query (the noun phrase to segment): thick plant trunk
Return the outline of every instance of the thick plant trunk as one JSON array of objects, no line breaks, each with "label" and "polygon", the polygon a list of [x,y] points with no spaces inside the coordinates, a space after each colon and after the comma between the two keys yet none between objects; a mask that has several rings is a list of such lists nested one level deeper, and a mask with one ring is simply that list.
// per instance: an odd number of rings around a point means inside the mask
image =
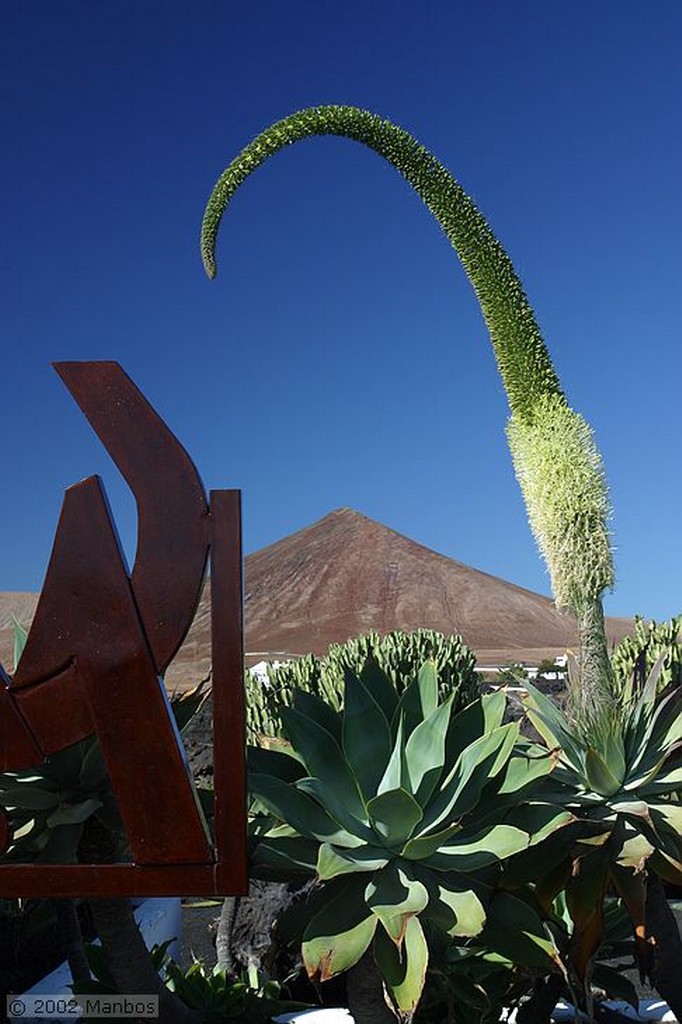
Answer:
[{"label": "thick plant trunk", "polygon": [[371,953],[369,951],[347,972],[347,1002],[355,1024],[396,1024],[396,1016],[386,1002],[382,980]]},{"label": "thick plant trunk", "polygon": [[652,982],[662,999],[667,1002],[678,1021],[682,1021],[682,943],[676,919],[667,901],[662,881],[654,872],[649,872],[647,880],[646,915],[646,934],[652,946],[653,955],[650,976]]},{"label": "thick plant trunk", "polygon": [[613,670],[608,651],[608,643],[605,631],[603,607],[600,599],[596,598],[587,602],[585,606],[578,615],[581,654],[580,661],[580,676],[578,693],[574,689],[571,694],[571,706],[573,715],[577,722],[584,724],[597,720],[607,713],[614,699],[613,690]]},{"label": "thick plant trunk", "polygon": [[186,1005],[169,991],[157,973],[135,920],[130,902],[125,899],[90,900],[93,918],[106,958],[108,967],[120,993],[127,994],[159,996],[159,1024],[196,1024],[197,1017]]},{"label": "thick plant trunk", "polygon": [[233,936],[236,917],[239,904],[239,897],[229,896],[224,898],[216,935],[216,946],[217,966],[221,969],[230,972],[234,972],[235,968],[233,953]]},{"label": "thick plant trunk", "polygon": [[74,983],[89,981],[91,976],[87,961],[76,903],[70,899],[59,899],[53,901],[57,918],[59,933],[64,942],[65,952],[72,979]]}]

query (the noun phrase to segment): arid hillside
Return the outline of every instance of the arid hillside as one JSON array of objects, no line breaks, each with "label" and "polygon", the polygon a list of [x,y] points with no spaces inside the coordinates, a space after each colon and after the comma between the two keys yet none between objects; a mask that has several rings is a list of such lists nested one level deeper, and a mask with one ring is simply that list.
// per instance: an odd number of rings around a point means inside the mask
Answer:
[{"label": "arid hillside", "polygon": [[[480,664],[534,663],[577,646],[574,618],[557,610],[552,600],[439,554],[349,508],[333,511],[311,525],[245,558],[246,653],[248,662],[306,653],[323,653],[329,645],[373,629],[383,632],[428,627],[445,633],[459,632],[477,655]],[[184,685],[206,674],[209,667],[209,590],[207,586],[193,626],[168,678],[169,686]],[[37,594],[0,594],[0,659],[7,669],[12,669],[12,615],[27,626],[36,604]],[[607,619],[608,636],[615,643],[632,629],[630,619]]]}]

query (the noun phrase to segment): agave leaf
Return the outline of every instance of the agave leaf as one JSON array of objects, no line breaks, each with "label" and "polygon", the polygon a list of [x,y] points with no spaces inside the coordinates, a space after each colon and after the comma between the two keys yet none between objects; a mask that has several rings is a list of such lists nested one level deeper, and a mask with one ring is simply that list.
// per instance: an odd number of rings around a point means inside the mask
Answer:
[{"label": "agave leaf", "polygon": [[279,752],[299,762],[305,768],[303,759],[299,753],[293,748],[291,743],[285,737],[263,734],[259,734],[257,742],[260,749]]},{"label": "agave leaf", "polygon": [[284,749],[274,749],[257,746],[247,746],[247,767],[249,773],[263,774],[278,778],[284,782],[294,783],[305,775],[305,769],[301,762],[292,756]]},{"label": "agave leaf", "polygon": [[296,788],[312,796],[329,815],[342,826],[345,831],[368,843],[376,842],[376,837],[368,824],[368,815],[364,814],[365,821],[361,821],[350,812],[340,798],[338,793],[332,788],[319,779],[307,777],[296,782]]},{"label": "agave leaf", "polygon": [[545,971],[551,966],[552,962],[556,965],[561,960],[555,944],[549,935],[538,912],[527,902],[507,892],[499,892],[493,900],[488,912],[488,919],[480,939],[491,949],[517,965],[540,968]]},{"label": "agave leaf", "polygon": [[647,787],[658,775],[668,759],[668,753],[663,753],[652,765],[649,758],[649,766],[641,765],[639,770],[633,770],[631,765],[623,786],[624,792],[639,792],[646,791]]},{"label": "agave leaf", "polygon": [[490,769],[489,775],[490,779],[495,778],[508,765],[510,756],[520,736],[520,721],[511,722],[501,728],[507,729],[508,731],[504,738],[504,742],[500,746],[497,755]]},{"label": "agave leaf", "polygon": [[660,848],[655,848],[649,859],[648,863],[657,874],[666,881],[678,886],[682,886],[682,861]]},{"label": "agave leaf", "polygon": [[602,847],[576,859],[566,887],[566,899],[569,912],[574,925],[571,943],[571,957],[579,980],[584,984],[589,965],[603,939],[604,929],[603,902],[609,878],[608,868],[610,853]]},{"label": "agave leaf", "polygon": [[445,739],[451,716],[454,693],[446,702],[437,708],[422,722],[414,730],[406,743],[404,763],[411,793],[414,794],[421,807],[425,807],[441,775],[445,761]]},{"label": "agave leaf", "polygon": [[427,888],[423,883],[394,864],[389,864],[381,870],[377,871],[366,887],[364,895],[365,901],[379,919],[390,937],[398,946],[402,943],[409,918],[415,914],[419,914],[427,906],[429,899]]},{"label": "agave leaf", "polygon": [[[585,825],[584,820],[575,820],[552,832],[540,843],[532,845],[513,856],[505,866],[503,875],[505,887],[510,889],[515,888],[525,883],[538,881],[538,886],[543,885],[543,891],[548,887],[543,883],[554,865],[564,865],[576,842],[584,831]],[[551,887],[551,878],[547,884]]]},{"label": "agave leaf", "polygon": [[376,702],[382,710],[387,721],[392,722],[398,703],[398,696],[396,688],[387,675],[380,667],[375,657],[371,655],[366,661],[360,673],[360,679]]},{"label": "agave leaf", "polygon": [[630,774],[637,770],[646,770],[664,754],[671,753],[671,749],[680,738],[680,695],[677,689],[664,696],[659,696],[653,709],[647,716],[642,716],[638,705],[632,715],[625,722],[626,746]]},{"label": "agave leaf", "polygon": [[386,845],[400,850],[411,836],[422,818],[422,809],[412,795],[401,787],[381,793],[368,802],[367,809],[371,823],[375,831]]},{"label": "agave leaf", "polygon": [[635,938],[636,948],[636,958],[643,978],[650,956],[650,952],[646,939],[646,872],[641,869],[641,863],[632,869],[622,866],[619,857],[619,864],[612,864],[610,870],[611,880],[630,917]]},{"label": "agave leaf", "polygon": [[34,860],[39,863],[62,864],[72,864],[77,862],[77,852],[83,828],[82,822],[58,822],[45,833],[46,842]]},{"label": "agave leaf", "polygon": [[289,882],[293,876],[312,876],[315,872],[318,843],[312,840],[297,836],[283,836],[264,839],[257,844],[249,859],[249,871],[251,876],[262,880]]},{"label": "agave leaf", "polygon": [[566,759],[575,772],[582,774],[584,762],[584,747],[578,736],[574,734],[567,720],[555,704],[531,684],[526,684],[527,694],[523,700],[528,717],[550,748],[560,747]]},{"label": "agave leaf", "polygon": [[483,830],[475,835],[463,837],[463,834],[459,834],[440,847],[437,853],[427,860],[427,865],[437,870],[456,871],[465,873],[472,872],[496,863],[527,848],[529,840],[528,834],[521,830],[510,825],[498,824]]},{"label": "agave leaf", "polygon": [[327,730],[340,745],[342,729],[342,716],[330,704],[314,694],[296,687],[293,694],[292,706],[303,715],[317,722],[320,727]]},{"label": "agave leaf", "polygon": [[651,797],[658,796],[672,792],[679,792],[682,788],[682,765],[678,763],[665,764],[658,774],[650,781],[646,784],[646,793],[647,797]]},{"label": "agave leaf", "polygon": [[387,766],[377,788],[377,795],[401,787],[406,773],[404,766],[404,715],[399,713],[394,745]]},{"label": "agave leaf", "polygon": [[29,835],[34,829],[36,825],[36,819],[31,819],[15,831],[14,832],[12,838],[15,842]]},{"label": "agave leaf", "polygon": [[680,707],[680,691],[678,689],[670,695],[673,699],[671,702],[670,715],[671,720],[660,741],[660,745],[663,750],[669,750],[674,746],[680,743],[682,739],[682,707]]},{"label": "agave leaf", "polygon": [[49,828],[54,828],[61,825],[74,825],[82,823],[94,813],[98,808],[102,807],[102,801],[92,798],[73,804],[66,804],[61,806],[46,818],[46,823]]},{"label": "agave leaf", "polygon": [[529,835],[528,847],[532,847],[542,842],[555,832],[576,821],[576,817],[571,813],[551,804],[538,801],[529,801],[519,805],[506,817],[505,822],[516,827]]},{"label": "agave leaf", "polygon": [[435,833],[426,834],[409,840],[405,845],[400,856],[408,860],[422,860],[430,857],[450,838],[462,829],[462,825],[455,823]]},{"label": "agave leaf", "polygon": [[405,1019],[410,1020],[421,997],[425,980],[429,957],[427,944],[418,916],[413,916],[408,921],[400,951],[381,928],[377,931],[374,943],[374,957],[392,1000]]},{"label": "agave leaf", "polygon": [[376,792],[392,750],[391,728],[383,712],[364,685],[349,669],[345,671],[345,691],[342,738],[344,755],[366,800],[372,797]]},{"label": "agave leaf", "polygon": [[291,708],[282,707],[281,716],[286,737],[303,758],[310,776],[318,779],[336,793],[352,815],[362,821],[365,816],[364,803],[353,775],[338,744],[331,734],[314,720]]},{"label": "agave leaf", "polygon": [[620,790],[623,779],[614,774],[611,767],[598,751],[591,746],[588,746],[585,757],[585,768],[590,787],[599,795],[608,797],[612,796]]},{"label": "agave leaf", "polygon": [[634,817],[643,819],[653,827],[650,815],[650,809],[648,803],[642,800],[620,800],[618,801],[610,801],[609,806],[615,813],[624,815],[630,818]]},{"label": "agave leaf", "polygon": [[439,827],[450,824],[471,810],[477,803],[481,792],[495,770],[501,770],[513,747],[519,729],[515,723],[509,723],[474,741],[463,751],[440,789],[434,796],[424,814],[420,835]]},{"label": "agave leaf", "polygon": [[474,937],[480,933],[486,921],[486,910],[478,893],[464,883],[458,885],[454,878],[446,878],[434,873],[429,873],[427,880],[430,898],[424,915],[446,933],[453,937]]},{"label": "agave leaf", "polygon": [[667,715],[669,700],[660,700],[657,691],[658,679],[663,666],[664,656],[663,653],[657,660],[647,680],[642,692],[638,697],[630,714],[627,718],[626,739],[627,760],[632,766],[636,767],[649,746],[652,735],[662,717]]},{"label": "agave leaf", "polygon": [[99,741],[93,741],[88,749],[84,752],[80,766],[78,784],[83,791],[90,792],[96,791],[108,783],[108,772]]},{"label": "agave leaf", "polygon": [[93,737],[89,737],[55,753],[46,758],[39,770],[44,777],[61,789],[76,789],[79,784],[80,773],[84,758],[90,751],[91,747],[99,742]]},{"label": "agave leaf", "polygon": [[324,842],[319,849],[316,868],[318,877],[322,880],[330,880],[342,875],[371,872],[379,870],[388,864],[387,851],[377,846],[364,845],[351,850],[336,847]]},{"label": "agave leaf", "polygon": [[506,696],[502,690],[497,690],[474,701],[454,716],[451,720],[446,739],[446,749],[445,764],[454,764],[465,749],[478,739],[502,725],[506,706]]},{"label": "agave leaf", "polygon": [[315,800],[294,786],[272,776],[255,773],[250,773],[248,777],[249,790],[274,815],[291,826],[302,836],[351,848],[361,845],[363,840],[340,826]]},{"label": "agave leaf", "polygon": [[665,826],[677,836],[682,833],[682,804],[667,801],[648,804],[651,817],[651,822],[658,832]]},{"label": "agave leaf", "polygon": [[615,864],[620,865],[624,868],[641,868],[646,861],[651,855],[655,848],[645,836],[631,828],[631,833],[628,838],[624,839],[621,846]]},{"label": "agave leaf", "polygon": [[14,783],[7,781],[7,777],[3,775],[0,785],[0,806],[5,807],[19,808],[29,810],[46,810],[59,805],[59,796],[57,792],[34,785]]},{"label": "agave leaf", "polygon": [[503,782],[498,791],[500,795],[512,794],[518,797],[523,791],[532,786],[540,779],[550,774],[556,763],[556,757],[550,752],[545,751],[542,756],[536,757],[525,754],[519,754],[514,756],[509,760]]},{"label": "agave leaf", "polygon": [[438,702],[438,678],[434,660],[427,660],[419,671],[415,679],[407,686],[400,699],[393,718],[397,722],[402,712],[405,734],[408,738],[413,730],[436,709]]},{"label": "agave leaf", "polygon": [[370,944],[375,931],[378,919],[368,908],[363,898],[364,884],[358,884],[358,880],[351,877],[330,888],[330,897],[327,903],[312,917],[304,933],[302,947],[303,962],[309,977],[324,981],[353,966],[362,956]]}]

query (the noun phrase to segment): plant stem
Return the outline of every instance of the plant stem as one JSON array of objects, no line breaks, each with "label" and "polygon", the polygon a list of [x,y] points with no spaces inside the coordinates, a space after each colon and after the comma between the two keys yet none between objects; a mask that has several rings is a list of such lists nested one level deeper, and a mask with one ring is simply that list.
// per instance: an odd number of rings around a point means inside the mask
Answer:
[{"label": "plant stem", "polygon": [[584,725],[600,719],[609,712],[614,700],[613,671],[609,656],[602,603],[598,597],[585,602],[578,617],[581,651],[579,688],[571,693],[572,713],[577,722]]}]

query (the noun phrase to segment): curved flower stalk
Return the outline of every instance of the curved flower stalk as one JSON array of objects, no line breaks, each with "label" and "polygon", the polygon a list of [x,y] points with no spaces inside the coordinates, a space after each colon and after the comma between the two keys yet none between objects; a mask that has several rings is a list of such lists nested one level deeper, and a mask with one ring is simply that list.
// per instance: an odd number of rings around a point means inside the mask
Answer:
[{"label": "curved flower stalk", "polygon": [[570,606],[579,619],[582,649],[582,677],[577,700],[577,714],[604,703],[610,690],[611,672],[604,629],[601,596],[613,584],[613,566],[608,528],[609,504],[601,461],[587,423],[568,405],[523,287],[506,253],[472,200],[440,162],[405,130],[369,112],[349,106],[320,106],[301,111],[273,124],[246,147],[224,171],[213,190],[204,214],[201,245],[205,269],[210,278],[216,275],[215,247],[218,229],[228,203],[243,181],[266,159],[290,143],[316,135],[340,135],[367,145],[394,166],[433,212],[458,255],[479,300],[511,408],[509,439],[515,470],[523,491],[531,525],[548,567],[557,604]]}]

